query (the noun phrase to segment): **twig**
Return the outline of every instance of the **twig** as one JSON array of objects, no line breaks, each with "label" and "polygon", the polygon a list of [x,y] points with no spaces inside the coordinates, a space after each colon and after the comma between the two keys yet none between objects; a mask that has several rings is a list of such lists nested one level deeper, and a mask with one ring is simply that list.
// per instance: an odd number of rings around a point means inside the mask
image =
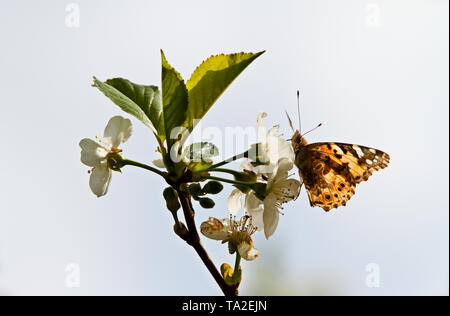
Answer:
[{"label": "twig", "polygon": [[185,241],[194,248],[197,253],[221,289],[225,296],[238,296],[238,291],[236,287],[227,285],[203,246],[202,245],[196,228],[195,221],[194,217],[195,215],[190,198],[185,193],[178,190],[179,199],[182,207],[189,234],[189,237]]}]

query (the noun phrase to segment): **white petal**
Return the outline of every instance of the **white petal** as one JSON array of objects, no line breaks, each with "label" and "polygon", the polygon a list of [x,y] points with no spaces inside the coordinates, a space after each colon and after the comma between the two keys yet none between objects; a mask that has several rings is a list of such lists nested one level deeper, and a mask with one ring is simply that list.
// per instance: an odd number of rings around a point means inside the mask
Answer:
[{"label": "white petal", "polygon": [[234,189],[230,195],[228,201],[228,208],[230,212],[232,215],[236,215],[242,205],[241,198],[243,193],[238,189]]},{"label": "white petal", "polygon": [[276,163],[279,159],[279,129],[279,125],[276,125],[269,130],[266,141],[267,143],[267,152],[269,159],[270,163]]},{"label": "white petal", "polygon": [[285,158],[283,158],[279,160],[277,166],[276,164],[276,169],[272,175],[270,177],[269,182],[279,181],[288,177],[288,171],[292,169],[294,165],[292,160]]},{"label": "white petal", "polygon": [[258,230],[256,231],[260,231],[264,229],[264,224],[263,217],[264,211],[262,207],[260,207],[258,208],[253,210],[249,212],[250,211],[245,211],[244,214],[250,216],[251,218],[251,224]]},{"label": "white petal", "polygon": [[245,200],[244,209],[246,211],[250,214],[255,211],[261,210],[261,205],[263,202],[257,198],[254,192],[255,191],[250,191],[246,196]]},{"label": "white petal", "polygon": [[104,131],[104,140],[103,138],[104,143],[114,148],[118,148],[118,146],[128,140],[132,133],[132,125],[131,121],[120,116],[113,116],[109,121]]},{"label": "white petal", "polygon": [[108,152],[105,148],[96,142],[88,138],[85,138],[80,141],[79,145],[81,148],[81,162],[86,165],[92,167],[99,165],[103,159],[104,159]]},{"label": "white petal", "polygon": [[[250,163],[251,161],[250,159],[243,159],[239,168],[240,171],[249,170],[249,171],[253,171],[254,168],[252,164]],[[251,160],[253,161],[255,160]]]},{"label": "white petal", "polygon": [[255,259],[259,257],[259,251],[247,242],[243,242],[238,245],[238,249],[237,249],[241,257],[246,260],[250,261]]},{"label": "white petal", "polygon": [[295,154],[292,147],[291,143],[283,139],[279,138],[278,139],[278,151],[279,159],[286,158],[287,158],[293,161],[295,160]]},{"label": "white petal", "polygon": [[265,132],[262,121],[263,118],[267,117],[267,113],[260,111],[258,114],[257,119],[257,123],[258,141],[261,142],[265,142]]},{"label": "white petal", "polygon": [[203,235],[211,239],[216,240],[224,240],[229,238],[231,234],[229,233],[227,225],[223,225],[227,223],[224,221],[222,221],[212,217],[210,217],[207,221],[203,222],[200,226],[200,230]]},{"label": "white petal", "polygon": [[296,199],[298,197],[300,190],[301,184],[302,183],[295,179],[284,179],[273,184],[272,189],[272,191],[277,197],[278,202],[282,204]]},{"label": "white petal", "polygon": [[152,163],[158,168],[160,168],[165,169],[166,168],[164,163],[163,159],[155,159],[157,160],[153,160]]},{"label": "white petal", "polygon": [[274,194],[269,194],[264,201],[264,212],[263,216],[264,226],[264,231],[266,239],[268,239],[275,231],[278,225],[279,217],[279,212],[276,203],[276,198],[272,195]]},{"label": "white petal", "polygon": [[102,164],[100,165],[95,167],[91,174],[89,184],[92,191],[98,197],[105,195],[107,193],[109,185],[111,180],[112,172],[107,166],[106,164]]}]

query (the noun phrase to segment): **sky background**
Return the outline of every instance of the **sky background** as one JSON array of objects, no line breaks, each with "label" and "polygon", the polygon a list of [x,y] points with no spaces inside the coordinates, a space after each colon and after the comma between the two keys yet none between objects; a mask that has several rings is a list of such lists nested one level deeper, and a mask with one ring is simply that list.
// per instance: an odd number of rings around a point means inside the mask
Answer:
[{"label": "sky background", "polygon": [[[296,202],[287,204],[276,233],[267,242],[262,234],[254,234],[255,245],[260,251],[260,259],[243,263],[242,295],[448,295],[449,291],[449,120],[449,78],[448,1],[324,1],[136,1],[75,1],[79,8],[79,28],[66,25],[68,1],[2,1],[0,5],[0,90],[0,134],[0,295],[221,295],[220,290],[193,250],[172,232],[173,221],[163,202],[162,193],[165,183],[155,175],[130,167],[114,174],[109,193],[98,199],[89,190],[87,168],[80,163],[78,141],[85,137],[101,136],[108,119],[115,115],[128,116],[91,85],[93,75],[103,79],[120,76],[138,83],[160,85],[160,48],[164,49],[168,61],[187,79],[198,64],[211,54],[267,50],[264,54],[248,67],[221,97],[202,121],[203,127],[254,127],[258,110],[267,111],[266,127],[279,123],[287,138],[291,135],[283,110],[296,114],[295,90],[300,89],[302,94],[302,121],[304,129],[322,122],[324,126],[307,136],[308,142],[329,141],[353,143],[379,148],[391,155],[391,165],[358,186],[356,194],[346,207],[329,213],[310,207],[304,190]],[[147,163],[156,158],[156,142],[147,128],[133,118],[134,134],[123,147],[126,157]],[[197,224],[210,216],[227,217],[226,202],[232,187],[226,186],[212,210],[197,209]],[[234,259],[220,243],[203,238],[203,242],[218,267],[223,262],[233,263]],[[366,266],[371,263],[379,265],[380,286],[375,288],[366,286]],[[79,267],[80,287],[67,287],[67,267],[72,262]]]}]

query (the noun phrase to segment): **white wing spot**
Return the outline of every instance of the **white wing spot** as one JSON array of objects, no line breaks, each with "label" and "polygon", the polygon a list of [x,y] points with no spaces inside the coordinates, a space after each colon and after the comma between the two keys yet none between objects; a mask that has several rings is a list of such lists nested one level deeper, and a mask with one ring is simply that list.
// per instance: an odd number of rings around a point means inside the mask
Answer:
[{"label": "white wing spot", "polygon": [[364,154],[360,147],[356,145],[353,145],[352,147],[357,153],[359,157],[363,157],[364,155]]},{"label": "white wing spot", "polygon": [[370,151],[370,152],[374,154],[376,153],[376,150],[372,148],[368,150]]},{"label": "white wing spot", "polygon": [[366,159],[366,164],[367,162],[370,166],[371,165],[373,164],[372,160]]}]

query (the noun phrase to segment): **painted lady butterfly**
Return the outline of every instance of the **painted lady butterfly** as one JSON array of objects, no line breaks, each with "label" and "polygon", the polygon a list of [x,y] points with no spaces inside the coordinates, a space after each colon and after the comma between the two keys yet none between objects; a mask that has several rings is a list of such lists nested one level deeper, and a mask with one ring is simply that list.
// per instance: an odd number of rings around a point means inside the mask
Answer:
[{"label": "painted lady butterfly", "polygon": [[345,206],[347,202],[355,193],[356,184],[367,180],[371,176],[373,172],[384,168],[388,166],[390,158],[388,154],[382,151],[372,148],[352,144],[325,142],[308,144],[299,131],[294,129],[292,122],[288,117],[291,126],[295,131],[292,140],[292,144],[295,155],[295,163],[298,168],[300,177],[304,184],[308,195],[311,206],[318,206],[327,211],[340,206]]}]

